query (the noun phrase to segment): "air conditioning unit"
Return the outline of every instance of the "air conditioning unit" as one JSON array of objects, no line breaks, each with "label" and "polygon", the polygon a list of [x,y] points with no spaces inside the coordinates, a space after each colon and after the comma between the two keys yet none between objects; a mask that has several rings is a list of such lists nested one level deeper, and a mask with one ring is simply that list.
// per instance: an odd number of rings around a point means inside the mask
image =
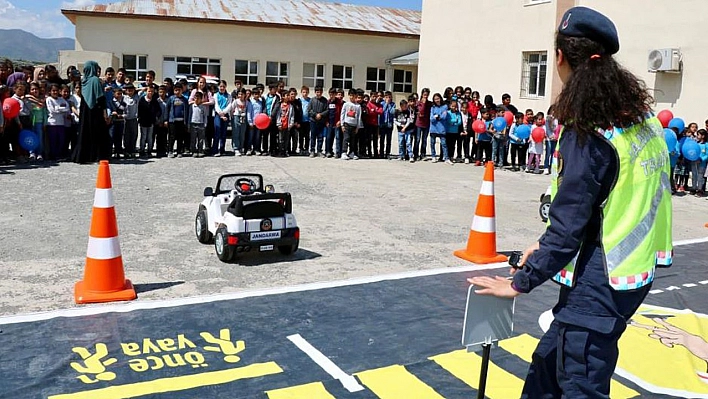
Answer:
[{"label": "air conditioning unit", "polygon": [[648,72],[681,72],[681,53],[679,48],[666,48],[664,49],[656,49],[649,52],[648,59]]}]

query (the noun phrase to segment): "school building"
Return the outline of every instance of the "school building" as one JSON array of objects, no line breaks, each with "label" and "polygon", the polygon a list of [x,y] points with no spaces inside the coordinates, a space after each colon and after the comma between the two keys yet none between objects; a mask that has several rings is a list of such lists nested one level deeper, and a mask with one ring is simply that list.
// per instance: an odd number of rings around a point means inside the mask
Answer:
[{"label": "school building", "polygon": [[531,108],[535,111],[546,111],[562,87],[555,68],[554,33],[565,11],[576,5],[585,6],[598,10],[613,20],[618,30],[621,47],[616,59],[646,82],[657,102],[656,110],[668,109],[688,122],[697,122],[701,128],[708,114],[704,104],[708,83],[705,78],[705,67],[708,63],[708,39],[702,24],[688,22],[708,13],[708,0],[480,0],[470,1],[448,0],[423,0],[418,86],[441,92],[448,86],[469,86],[483,94],[493,94],[495,102],[501,102],[501,95],[508,92],[519,109]]},{"label": "school building", "polygon": [[223,0],[128,0],[109,4],[62,9],[62,13],[75,25],[75,50],[60,52],[59,66],[63,71],[70,65],[77,65],[81,71],[84,61],[94,59],[103,67],[123,67],[140,82],[148,70],[155,70],[158,82],[165,77],[189,74],[205,74],[225,79],[230,87],[237,78],[248,87],[284,80],[288,87],[313,86],[318,85],[345,89],[361,87],[370,90],[390,90],[402,94],[416,92],[417,57],[413,56],[418,50],[421,13],[417,11],[304,0],[265,0],[261,1]]}]

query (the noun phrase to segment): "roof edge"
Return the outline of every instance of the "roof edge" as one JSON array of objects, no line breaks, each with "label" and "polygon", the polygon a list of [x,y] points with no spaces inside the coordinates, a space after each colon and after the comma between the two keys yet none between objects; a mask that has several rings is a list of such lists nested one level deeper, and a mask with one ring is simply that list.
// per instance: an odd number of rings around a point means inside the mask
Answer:
[{"label": "roof edge", "polygon": [[[168,16],[171,21],[175,20],[184,22],[203,23],[215,23],[228,25],[232,25],[256,27],[286,28],[304,30],[313,30],[323,32],[339,33],[389,37],[409,39],[420,39],[420,34],[400,33],[387,32],[342,28],[310,26],[280,23],[227,20],[210,20],[203,18],[191,17]],[[76,16],[84,16],[104,18],[115,17],[143,19],[161,21],[168,17],[140,14],[134,14],[79,10],[71,9],[61,9],[60,12],[76,26]]]}]

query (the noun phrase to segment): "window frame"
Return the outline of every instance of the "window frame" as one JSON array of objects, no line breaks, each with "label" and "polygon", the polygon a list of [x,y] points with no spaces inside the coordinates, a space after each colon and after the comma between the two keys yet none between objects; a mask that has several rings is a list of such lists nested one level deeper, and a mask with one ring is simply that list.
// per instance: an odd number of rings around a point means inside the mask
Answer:
[{"label": "window frame", "polygon": [[[413,93],[413,72],[409,70],[403,69],[393,69],[393,92],[400,93]],[[403,81],[396,81],[396,74],[397,70],[403,72]],[[396,90],[397,86],[402,86],[403,91]],[[410,80],[408,81],[407,77],[410,77]],[[408,88],[411,90],[404,90]]]},{"label": "window frame", "polygon": [[[258,84],[259,76],[260,65],[258,60],[246,60],[236,59],[234,63],[234,81],[240,80],[244,86],[254,86]],[[246,74],[241,74],[237,73],[236,68],[236,64],[239,62],[246,62],[247,69],[246,70]],[[251,66],[255,63],[255,73],[251,73]],[[251,78],[255,79],[255,83],[251,83]]]},{"label": "window frame", "polygon": [[[149,70],[148,65],[148,55],[144,54],[122,54],[121,59],[121,66],[126,70],[126,76],[132,75],[135,81],[145,81],[145,76]],[[135,68],[127,68],[125,61],[126,56],[130,56],[135,57]],[[140,69],[140,59],[143,58],[145,67]],[[140,76],[142,72],[142,80]]]},{"label": "window frame", "polygon": [[[221,79],[222,71],[221,69],[222,65],[222,60],[220,59],[205,57],[170,56],[163,56],[163,62],[168,61],[175,62],[177,75],[200,75],[216,76],[217,79]],[[206,69],[204,73],[198,73],[194,71],[194,65],[204,65]],[[180,72],[180,66],[189,65],[189,72]],[[214,74],[213,68],[211,71],[209,70],[214,67],[218,67],[218,73]],[[206,60],[205,62],[195,61],[195,59],[198,60]],[[189,58],[189,62],[185,60]]]},{"label": "window frame", "polygon": [[[332,65],[331,86],[333,88],[340,88],[346,90],[354,88],[354,65],[334,64]],[[342,67],[342,78],[336,78],[335,76],[335,67]],[[350,75],[347,79],[347,72],[349,69]]]},{"label": "window frame", "polygon": [[[266,61],[265,81],[265,85],[267,86],[272,83],[276,83],[281,80],[284,81],[285,85],[288,86],[289,78],[290,66],[290,62],[274,61]],[[277,75],[268,75],[268,64],[272,63],[277,64]],[[286,69],[286,72],[283,76],[282,71],[282,66],[284,65]]]},{"label": "window frame", "polygon": [[[367,67],[366,72],[366,78],[365,87],[366,91],[375,91],[379,92],[387,90],[387,84],[386,77],[387,73],[386,68],[371,67]],[[369,74],[371,70],[375,70],[376,75],[376,79],[374,80],[369,79]]]},{"label": "window frame", "polygon": [[[324,88],[326,79],[326,64],[322,63],[313,63],[303,62],[303,70],[302,85],[308,87],[312,89],[315,87],[319,86]],[[314,76],[305,76],[305,65],[314,65]],[[318,67],[322,67],[322,72],[321,76],[318,76]],[[312,81],[312,84],[307,83]]]},{"label": "window frame", "polygon": [[[546,88],[548,81],[548,51],[524,51],[522,54],[522,67],[520,93],[520,98],[535,99],[542,99],[546,97]],[[532,56],[538,56],[537,61],[532,61]]]}]

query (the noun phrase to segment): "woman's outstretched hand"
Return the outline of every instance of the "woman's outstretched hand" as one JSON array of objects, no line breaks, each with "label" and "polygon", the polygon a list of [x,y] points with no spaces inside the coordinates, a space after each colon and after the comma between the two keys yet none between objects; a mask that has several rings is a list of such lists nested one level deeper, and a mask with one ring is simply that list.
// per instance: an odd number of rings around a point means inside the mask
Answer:
[{"label": "woman's outstretched hand", "polygon": [[513,298],[519,295],[520,293],[512,288],[511,281],[506,278],[498,276],[493,277],[485,276],[476,277],[467,279],[468,282],[482,289],[475,290],[475,293],[481,295],[490,295],[502,298]]}]

